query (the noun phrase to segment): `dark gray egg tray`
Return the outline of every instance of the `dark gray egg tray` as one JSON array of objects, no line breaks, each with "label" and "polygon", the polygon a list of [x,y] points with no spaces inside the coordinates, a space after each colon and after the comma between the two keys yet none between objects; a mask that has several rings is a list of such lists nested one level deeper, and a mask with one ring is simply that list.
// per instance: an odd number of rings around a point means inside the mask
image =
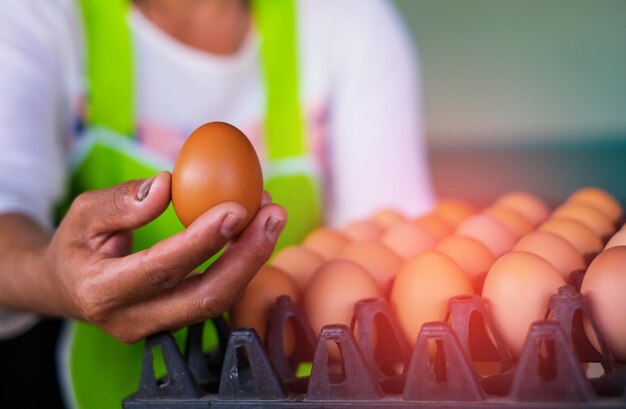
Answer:
[{"label": "dark gray egg tray", "polygon": [[[531,325],[519,360],[513,360],[496,330],[482,299],[477,296],[456,297],[450,300],[446,321],[423,324],[413,349],[408,345],[385,299],[363,300],[357,304],[351,328],[344,325],[328,325],[316,337],[301,310],[286,297],[279,297],[269,313],[267,339],[262,343],[253,329],[230,329],[222,318],[214,320],[221,345],[209,354],[201,351],[203,323],[189,327],[186,349],[182,354],[170,333],[160,333],[147,338],[139,390],[123,402],[124,409],[253,408],[257,409],[312,408],[318,409],[361,408],[579,408],[626,409],[626,368],[622,368],[613,360],[581,295],[573,287],[565,286],[551,298],[545,319]],[[598,353],[589,343],[582,327],[583,315],[590,320],[601,343],[603,354]],[[153,366],[152,348],[161,348],[168,373],[163,379],[156,379]],[[499,373],[489,376],[480,376],[473,366],[474,361],[499,362]],[[283,336],[287,322],[294,329],[296,350],[288,357],[284,354]],[[586,378],[581,363],[601,363],[604,374],[595,378]],[[311,362],[311,371],[308,377],[296,377],[296,367],[303,362]],[[337,361],[328,358],[328,346],[333,343],[339,347],[341,359]]]}]

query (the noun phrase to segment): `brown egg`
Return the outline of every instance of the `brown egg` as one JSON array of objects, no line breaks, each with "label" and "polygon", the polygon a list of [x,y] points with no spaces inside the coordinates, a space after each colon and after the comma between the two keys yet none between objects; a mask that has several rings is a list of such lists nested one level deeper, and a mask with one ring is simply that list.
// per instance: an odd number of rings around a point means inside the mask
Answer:
[{"label": "brown egg", "polygon": [[312,232],[304,239],[303,246],[313,251],[319,255],[325,260],[329,260],[337,256],[348,243],[350,243],[350,239],[344,234],[336,230],[328,228],[318,228]]},{"label": "brown egg", "polygon": [[453,235],[440,242],[434,249],[437,250],[448,256],[458,264],[466,274],[474,286],[474,288],[480,288],[485,275],[495,261],[495,257],[487,247],[479,241],[470,237],[457,235]]},{"label": "brown egg", "polygon": [[349,223],[343,226],[340,230],[347,236],[352,240],[359,241],[373,241],[377,240],[381,237],[385,230],[375,222],[362,220]]},{"label": "brown egg", "polygon": [[401,328],[410,344],[414,345],[421,326],[426,322],[444,320],[449,299],[457,295],[474,294],[474,290],[468,278],[461,268],[449,257],[435,250],[429,250],[421,253],[407,261],[399,271],[393,285],[390,300],[395,311]]},{"label": "brown egg", "polygon": [[351,261],[338,259],[325,262],[313,275],[305,291],[303,306],[312,327],[317,335],[324,325],[333,324],[344,324],[350,326],[356,302],[369,298],[378,298],[382,296],[380,289],[375,281],[365,268]]},{"label": "brown egg", "polygon": [[455,234],[474,238],[484,244],[492,253],[496,258],[512,249],[515,244],[515,238],[511,232],[500,222],[490,215],[482,214],[478,214],[467,219],[457,227]]},{"label": "brown egg", "polygon": [[438,202],[432,213],[439,217],[453,227],[457,227],[461,222],[475,213],[475,209],[469,204],[461,200],[450,198],[444,198]]},{"label": "brown egg", "polygon": [[515,251],[524,251],[538,255],[550,262],[561,274],[567,280],[571,272],[577,270],[586,268],[586,264],[582,255],[572,244],[560,236],[547,231],[536,231],[526,235],[520,239],[513,249]]},{"label": "brown egg", "polygon": [[501,205],[516,210],[536,225],[540,224],[548,218],[550,211],[549,207],[538,197],[527,192],[519,191],[513,191],[502,196],[494,203],[497,205]]},{"label": "brown egg", "polygon": [[565,285],[565,281],[556,268],[542,257],[528,252],[514,251],[504,255],[497,260],[488,272],[484,285],[482,295],[489,307],[496,327],[498,331],[514,356],[518,358],[529,328],[534,321],[543,319],[545,315],[549,298],[560,286]]},{"label": "brown egg", "polygon": [[415,223],[411,221],[406,221],[397,223],[390,227],[382,237],[380,241],[399,255],[405,260],[424,250],[432,248],[436,243],[435,238],[425,229],[419,226]]},{"label": "brown egg", "polygon": [[602,250],[603,244],[600,238],[590,229],[581,223],[571,219],[556,217],[552,217],[539,226],[537,230],[555,233],[571,243],[580,253],[584,255],[596,253]]},{"label": "brown egg", "polygon": [[[289,275],[277,267],[265,265],[259,271],[247,286],[241,299],[234,307],[231,311],[230,319],[234,327],[247,327],[254,328],[257,332],[261,340],[265,340],[267,328],[267,314],[270,306],[275,302],[277,297],[281,295],[288,295],[295,303],[299,302],[300,297],[297,285]],[[286,333],[286,351],[288,355],[293,351],[294,345],[294,334]]]},{"label": "brown egg", "polygon": [[[590,265],[583,279],[581,290],[593,313],[595,319],[609,349],[618,361],[626,362],[626,321],[623,317],[626,313],[626,247],[620,246],[608,249],[599,254]],[[588,337],[596,349],[600,351],[599,345],[590,325],[586,323],[585,329]]]},{"label": "brown egg", "polygon": [[588,227],[601,238],[605,238],[615,232],[616,228],[614,224],[608,216],[593,206],[579,202],[567,202],[558,208],[552,213],[552,217],[561,217],[573,219],[583,224]]},{"label": "brown egg", "polygon": [[370,220],[374,222],[384,229],[386,229],[391,226],[395,224],[406,220],[406,216],[402,213],[394,209],[386,208],[388,209],[383,209],[373,214]]},{"label": "brown egg", "polygon": [[440,217],[432,213],[426,215],[420,216],[413,220],[417,225],[426,229],[437,242],[443,239],[451,234],[454,230],[452,226]]},{"label": "brown egg", "polygon": [[613,222],[617,222],[622,217],[623,210],[618,201],[611,195],[603,189],[596,187],[587,187],[578,190],[568,197],[568,202],[575,202],[588,204],[598,209],[608,216]]},{"label": "brown egg", "polygon": [[280,268],[292,277],[300,290],[304,289],[312,275],[325,260],[312,250],[302,246],[288,246],[279,251],[271,261],[271,265]]},{"label": "brown egg", "polygon": [[485,210],[483,213],[491,216],[502,223],[513,235],[516,240],[528,233],[534,230],[535,224],[516,210],[502,205],[494,205]]},{"label": "brown egg", "polygon": [[622,228],[611,237],[607,243],[604,248],[604,250],[606,250],[613,247],[620,246],[626,246],[626,230]]},{"label": "brown egg", "polygon": [[404,262],[402,258],[389,248],[377,242],[362,242],[354,242],[345,247],[338,257],[340,258],[352,261],[364,267],[372,276],[379,286],[382,292],[386,294],[390,288],[391,283],[397,272]]},{"label": "brown egg", "polygon": [[260,206],[263,192],[263,179],[259,160],[252,145],[246,136],[234,126],[221,122],[212,122],[200,126],[187,138],[178,155],[172,172],[171,191],[173,208],[182,224],[187,227],[198,217],[209,209],[223,202],[234,201],[243,205],[247,211],[247,216],[242,228],[254,217]]}]

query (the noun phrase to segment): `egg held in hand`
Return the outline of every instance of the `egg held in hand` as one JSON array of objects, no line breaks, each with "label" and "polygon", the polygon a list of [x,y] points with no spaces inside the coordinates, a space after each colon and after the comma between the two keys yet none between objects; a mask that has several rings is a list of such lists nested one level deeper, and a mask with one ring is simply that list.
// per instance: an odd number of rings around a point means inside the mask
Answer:
[{"label": "egg held in hand", "polygon": [[247,214],[242,229],[250,222],[259,209],[263,192],[263,180],[260,163],[253,146],[245,135],[238,128],[223,122],[211,122],[198,127],[188,138],[183,145],[176,160],[172,173],[172,203],[179,220],[186,227],[202,214],[218,204],[231,201],[238,202],[246,208]]}]

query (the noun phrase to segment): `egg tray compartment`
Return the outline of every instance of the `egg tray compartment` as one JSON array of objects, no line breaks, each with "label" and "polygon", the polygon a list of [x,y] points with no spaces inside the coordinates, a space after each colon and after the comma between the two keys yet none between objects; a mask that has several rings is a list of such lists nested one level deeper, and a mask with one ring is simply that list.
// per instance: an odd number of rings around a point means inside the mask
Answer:
[{"label": "egg tray compartment", "polygon": [[[296,407],[309,408],[458,408],[473,407],[550,408],[626,408],[626,368],[618,369],[601,340],[603,354],[599,354],[589,343],[582,328],[582,315],[588,315],[600,340],[601,336],[580,294],[573,287],[567,286],[551,297],[546,319],[530,326],[520,359],[514,362],[494,328],[487,310],[479,296],[460,296],[450,300],[446,322],[431,322],[423,325],[412,352],[406,342],[385,299],[364,300],[356,304],[352,326],[356,335],[346,325],[327,325],[316,339],[302,311],[285,296],[279,297],[270,310],[266,349],[253,329],[230,330],[222,318],[214,320],[221,345],[209,355],[201,351],[203,324],[190,326],[184,355],[168,332],[156,334],[147,338],[139,390],[123,402],[124,409],[168,408],[173,409],[202,408],[251,408],[262,409]],[[478,361],[500,361],[501,371],[495,376],[478,376],[469,358]],[[161,347],[168,374],[163,379],[155,379],[152,350],[156,347]],[[283,335],[287,321],[292,324],[297,348],[289,359],[284,354]],[[580,362],[601,362],[605,372],[600,378],[587,379],[581,367]],[[341,363],[328,363],[328,343],[336,343],[341,351]],[[295,369],[299,362],[312,362],[310,377],[296,378]],[[391,362],[404,362],[402,373],[397,374],[389,370]],[[374,327],[386,336],[377,338],[383,347],[375,347],[372,335]],[[437,353],[430,359],[428,343],[436,345]],[[484,328],[489,328],[495,343],[490,341]]]}]

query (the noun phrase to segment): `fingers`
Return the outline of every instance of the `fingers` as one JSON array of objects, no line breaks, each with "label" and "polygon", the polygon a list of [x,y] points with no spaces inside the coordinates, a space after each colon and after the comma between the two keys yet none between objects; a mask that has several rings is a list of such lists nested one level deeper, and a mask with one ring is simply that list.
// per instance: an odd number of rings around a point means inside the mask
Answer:
[{"label": "fingers", "polygon": [[[231,300],[238,296],[256,273],[271,255],[279,235],[286,223],[287,215],[282,207],[273,204],[264,206],[259,217],[255,218],[253,227],[245,231],[236,241],[232,242],[224,253],[203,273],[203,285],[225,300]],[[230,308],[230,303],[226,303],[226,308]]]},{"label": "fingers", "polygon": [[120,259],[115,260],[112,265],[113,276],[108,280],[116,285],[118,295],[126,295],[126,299],[141,298],[161,292],[176,285],[194,269],[207,260],[221,249],[240,227],[247,215],[246,209],[240,204],[233,202],[227,202],[216,206],[205,213],[195,221],[185,230],[158,243],[147,249]]},{"label": "fingers", "polygon": [[262,195],[261,206],[263,206],[272,202],[272,198],[269,192],[268,192],[264,190]]},{"label": "fingers", "polygon": [[75,200],[68,214],[83,232],[90,235],[113,232],[141,227],[157,217],[167,208],[170,200],[170,192],[171,174],[167,172],[162,172],[149,179],[133,180],[110,188],[83,193]]},{"label": "fingers", "polygon": [[217,316],[227,310],[238,298],[247,284],[269,257],[273,251],[276,241],[286,222],[286,212],[281,206],[270,204],[262,207],[248,227],[228,247],[221,257],[206,270],[204,274],[189,276],[169,291],[156,295],[147,301],[128,308],[123,314],[125,322],[142,322],[142,324],[130,330],[126,327],[124,332],[114,325],[106,329],[116,336],[118,331],[129,343],[153,333],[165,329],[174,329]]}]

